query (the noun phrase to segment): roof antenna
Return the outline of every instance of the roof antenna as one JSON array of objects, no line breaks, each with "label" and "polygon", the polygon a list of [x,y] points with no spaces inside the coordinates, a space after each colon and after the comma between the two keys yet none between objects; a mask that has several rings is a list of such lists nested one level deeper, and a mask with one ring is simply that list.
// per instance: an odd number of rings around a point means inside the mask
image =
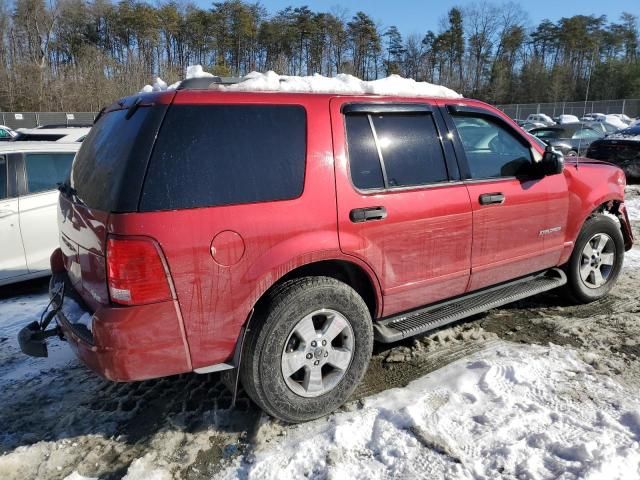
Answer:
[{"label": "roof antenna", "polygon": [[[593,68],[595,56],[596,49],[594,48],[592,55],[589,71],[589,75],[588,78],[586,91],[583,112],[583,119],[586,115],[586,111],[591,79]],[[582,137],[579,139],[578,150],[578,154],[576,158],[576,170],[578,170]]]}]

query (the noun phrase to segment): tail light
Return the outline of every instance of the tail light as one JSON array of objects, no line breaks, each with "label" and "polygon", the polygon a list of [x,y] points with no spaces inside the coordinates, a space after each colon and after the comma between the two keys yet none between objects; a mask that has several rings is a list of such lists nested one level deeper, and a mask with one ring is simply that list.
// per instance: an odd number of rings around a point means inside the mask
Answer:
[{"label": "tail light", "polygon": [[168,275],[160,250],[152,240],[135,238],[135,239],[116,238],[110,237],[107,243],[107,277],[110,296],[112,302],[124,305],[139,305],[153,303],[172,299]]}]

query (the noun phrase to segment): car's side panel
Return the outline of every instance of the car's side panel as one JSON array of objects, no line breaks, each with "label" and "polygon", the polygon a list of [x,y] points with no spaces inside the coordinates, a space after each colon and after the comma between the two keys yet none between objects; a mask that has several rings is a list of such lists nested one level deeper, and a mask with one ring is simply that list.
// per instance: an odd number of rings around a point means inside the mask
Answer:
[{"label": "car's side panel", "polygon": [[17,195],[15,165],[15,155],[1,155],[0,160],[0,166],[4,171],[2,178],[7,181],[6,190],[7,196],[0,199],[0,282],[7,283],[28,273],[20,228],[19,213],[19,207]]},{"label": "car's side panel", "polygon": [[[383,291],[384,302],[383,317],[465,292],[469,280],[472,228],[471,209],[467,191],[460,182],[454,182],[374,193],[362,192],[355,189],[350,178],[344,122],[341,107],[346,103],[372,101],[364,97],[342,97],[331,100],[331,115],[338,201],[338,222],[341,250],[370,264],[379,278]],[[352,209],[382,206],[387,210],[387,217],[381,220],[355,223],[349,218]],[[417,99],[399,99],[395,102],[431,103]]]},{"label": "car's side panel", "polygon": [[623,170],[613,168],[608,164],[590,160],[579,160],[567,161],[564,173],[568,187],[568,217],[564,240],[567,246],[559,259],[557,264],[562,264],[568,261],[572,251],[572,247],[586,219],[601,205],[615,201],[624,202],[624,192],[625,178]]},{"label": "car's side panel", "polygon": [[50,269],[49,257],[58,245],[59,239],[56,210],[57,212],[58,191],[54,190],[30,195],[19,196],[20,224],[28,269],[32,272]]},{"label": "car's side panel", "polygon": [[339,251],[337,234],[335,188],[328,105],[326,98],[310,96],[290,97],[276,100],[269,96],[236,95],[212,96],[208,92],[184,91],[176,95],[175,103],[200,104],[230,103],[303,105],[307,112],[307,141],[306,172],[302,197],[289,200],[137,214],[114,214],[110,216],[109,231],[124,235],[148,235],[157,240],[166,256],[174,283],[186,330],[194,369],[227,360],[233,351],[238,333],[259,296],[286,273],[306,262],[329,257]]}]

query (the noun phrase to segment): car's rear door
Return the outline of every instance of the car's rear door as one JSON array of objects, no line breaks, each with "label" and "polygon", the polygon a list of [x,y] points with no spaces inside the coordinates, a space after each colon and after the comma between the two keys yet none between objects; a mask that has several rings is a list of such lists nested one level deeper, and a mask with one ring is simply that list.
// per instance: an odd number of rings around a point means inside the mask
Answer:
[{"label": "car's rear door", "polygon": [[19,218],[18,201],[15,182],[16,178],[13,162],[15,155],[0,155],[0,284],[8,280],[28,273],[20,230]]},{"label": "car's rear door", "polygon": [[22,169],[18,171],[25,175],[19,199],[20,225],[28,270],[34,272],[50,269],[50,255],[59,246],[59,234],[57,220],[57,207],[58,195],[57,184],[63,182],[68,177],[75,151],[57,151],[55,152],[32,152],[24,153],[22,157]]},{"label": "car's rear door", "polygon": [[441,112],[451,130],[457,155],[461,163],[462,175],[470,197],[473,213],[472,273],[469,287],[470,291],[482,288],[555,266],[562,251],[568,202],[566,181],[563,175],[544,177],[534,174],[532,146],[522,133],[494,112],[479,106],[464,106],[450,104]]},{"label": "car's rear door", "polygon": [[377,274],[383,291],[385,316],[463,293],[469,281],[472,219],[469,197],[465,186],[461,183],[449,139],[441,134],[444,125],[437,109],[426,101],[394,102],[380,103],[367,98],[333,98],[330,103],[335,159],[339,237],[342,251],[366,261]]}]

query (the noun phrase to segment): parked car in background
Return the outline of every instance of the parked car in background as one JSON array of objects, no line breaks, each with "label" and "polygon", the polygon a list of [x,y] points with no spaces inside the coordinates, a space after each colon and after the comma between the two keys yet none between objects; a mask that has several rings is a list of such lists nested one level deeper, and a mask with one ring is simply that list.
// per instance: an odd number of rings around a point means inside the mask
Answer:
[{"label": "parked car in background", "polygon": [[554,125],[555,123],[552,118],[545,114],[539,113],[535,114],[530,114],[526,119],[528,122],[541,123],[545,125]]},{"label": "parked car in background", "polygon": [[61,333],[81,360],[99,374],[117,381],[141,380],[193,371],[200,373],[222,371],[235,391],[238,377],[248,395],[268,414],[288,422],[307,421],[335,410],[349,398],[366,370],[375,340],[392,343],[476,314],[481,311],[564,285],[576,301],[586,303],[602,298],[613,287],[633,238],[624,204],[624,173],[613,165],[592,161],[577,169],[550,148],[542,148],[502,112],[480,101],[457,98],[302,93],[216,91],[184,89],[132,96],[107,107],[82,145],[59,197],[60,248],[52,254],[51,311],[47,318],[56,317],[60,331],[34,321],[18,334],[23,352],[46,357],[45,336]]},{"label": "parked car in background", "polygon": [[0,125],[0,141],[9,141],[13,140],[17,133],[9,127],[2,125]]},{"label": "parked car in background", "polygon": [[553,119],[555,120],[557,124],[563,124],[580,123],[580,119],[577,117],[573,115],[567,114],[563,114]]},{"label": "parked car in background", "polygon": [[71,126],[67,127],[45,128],[41,127],[30,129],[21,128],[17,132],[18,135],[14,138],[14,141],[44,141],[66,143],[82,142],[91,129],[87,127],[75,127]]},{"label": "parked car in background", "polygon": [[617,132],[621,129],[617,126],[606,122],[590,121],[592,122],[584,122],[584,126],[585,125],[597,131],[601,132],[606,135]]},{"label": "parked car in background", "polygon": [[616,165],[622,169],[625,173],[627,178],[630,182],[636,182],[640,181],[640,124],[620,131],[616,133],[595,141],[591,144],[587,152],[586,156],[590,158],[607,161]]},{"label": "parked car in background", "polygon": [[526,131],[529,131],[535,128],[538,128],[546,126],[546,124],[539,122],[535,122],[521,121],[521,124],[519,121],[518,123],[520,127]]},{"label": "parked car in background", "polygon": [[590,122],[597,121],[604,121],[606,117],[605,114],[592,112],[583,116],[580,121]]},{"label": "parked car in background", "polygon": [[628,123],[627,123],[615,115],[605,115],[604,118],[599,117],[601,118],[596,119],[597,122],[602,122],[610,124],[615,126],[619,129],[622,129],[628,127]]},{"label": "parked car in background", "polygon": [[608,114],[611,116],[619,118],[622,121],[629,125],[631,123],[632,119],[628,116],[625,114],[619,113],[621,114]]},{"label": "parked car in background", "polygon": [[603,132],[581,123],[573,123],[571,124],[559,125],[534,129],[529,132],[555,149],[560,151],[566,156],[571,157],[584,155],[592,141],[605,137]]},{"label": "parked car in background", "polygon": [[77,143],[68,144],[53,142],[12,142],[0,144],[0,286],[50,274],[49,257],[59,245],[59,238],[56,211],[58,196],[57,183],[65,181],[69,173],[72,161],[81,144]]}]

